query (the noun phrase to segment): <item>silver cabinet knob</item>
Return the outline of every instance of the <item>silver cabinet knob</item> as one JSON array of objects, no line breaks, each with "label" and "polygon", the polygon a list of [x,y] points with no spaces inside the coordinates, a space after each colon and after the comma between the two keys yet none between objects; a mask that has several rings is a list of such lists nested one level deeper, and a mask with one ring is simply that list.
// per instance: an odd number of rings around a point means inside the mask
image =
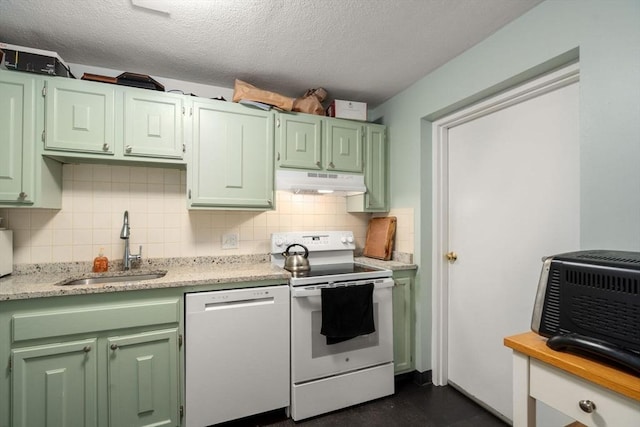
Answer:
[{"label": "silver cabinet knob", "polygon": [[591,413],[595,411],[596,407],[595,403],[589,400],[582,400],[578,401],[580,409],[586,413]]},{"label": "silver cabinet knob", "polygon": [[321,167],[321,162],[319,161],[317,161],[316,164],[317,167]]},{"label": "silver cabinet knob", "polygon": [[20,192],[19,194],[19,198],[23,200],[27,198],[29,196],[24,192]]},{"label": "silver cabinet knob", "polygon": [[110,147],[109,144],[105,143],[103,145],[103,151],[109,151]]},{"label": "silver cabinet knob", "polygon": [[83,350],[86,354],[87,353],[91,351],[91,346],[88,345],[84,347]]},{"label": "silver cabinet knob", "polygon": [[329,168],[334,169],[335,167],[334,163],[332,162],[329,163]]},{"label": "silver cabinet knob", "polygon": [[126,153],[131,153],[132,151],[132,146],[128,145],[127,145],[125,149]]},{"label": "silver cabinet knob", "polygon": [[113,344],[112,343],[110,347],[111,349],[112,350],[116,350],[118,349],[118,345],[114,343]]}]

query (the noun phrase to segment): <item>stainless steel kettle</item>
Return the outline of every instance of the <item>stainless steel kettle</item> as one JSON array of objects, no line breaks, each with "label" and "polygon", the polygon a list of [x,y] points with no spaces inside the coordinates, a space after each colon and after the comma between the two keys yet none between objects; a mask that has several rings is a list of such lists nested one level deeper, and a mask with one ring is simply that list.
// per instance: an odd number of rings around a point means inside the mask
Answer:
[{"label": "stainless steel kettle", "polygon": [[[308,257],[309,253],[307,247],[301,244],[294,243],[288,246],[282,254],[284,258],[284,268],[291,272],[296,272],[307,271],[310,269]],[[301,246],[304,250],[304,255],[295,252],[290,254],[290,249],[295,246]]]}]

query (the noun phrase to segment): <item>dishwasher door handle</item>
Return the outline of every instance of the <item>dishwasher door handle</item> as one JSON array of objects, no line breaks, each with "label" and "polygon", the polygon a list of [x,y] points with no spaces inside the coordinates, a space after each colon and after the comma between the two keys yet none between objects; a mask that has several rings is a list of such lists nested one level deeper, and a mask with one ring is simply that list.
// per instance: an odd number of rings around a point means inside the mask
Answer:
[{"label": "dishwasher door handle", "polygon": [[248,299],[229,301],[221,301],[206,303],[204,305],[204,311],[209,311],[229,309],[233,309],[266,305],[272,304],[276,303],[274,297],[268,297],[266,298]]}]

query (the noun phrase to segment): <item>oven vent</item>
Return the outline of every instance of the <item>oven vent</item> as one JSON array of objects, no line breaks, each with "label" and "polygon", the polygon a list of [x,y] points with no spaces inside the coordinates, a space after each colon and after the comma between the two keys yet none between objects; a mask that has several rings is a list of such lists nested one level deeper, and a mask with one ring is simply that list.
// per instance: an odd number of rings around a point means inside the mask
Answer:
[{"label": "oven vent", "polygon": [[618,264],[626,264],[624,265],[632,264],[640,266],[640,255],[637,253],[622,252],[626,255],[621,257],[620,252],[606,251],[587,251],[576,256],[576,258],[585,260],[598,261],[603,261]]},{"label": "oven vent", "polygon": [[614,300],[609,298],[601,298],[590,295],[582,294],[573,295],[571,303],[571,309],[570,318],[573,323],[584,331],[590,331],[610,340],[614,338],[618,340],[634,343],[640,343],[640,306],[636,305],[631,302]]},{"label": "oven vent", "polygon": [[614,276],[597,272],[589,271],[582,271],[569,268],[565,270],[565,280],[567,284],[575,285],[593,288],[598,290],[616,292],[629,294],[634,296],[638,296],[640,287],[640,279],[636,277],[625,277],[618,275]]},{"label": "oven vent", "polygon": [[560,332],[560,272],[557,268],[550,271],[551,276],[548,284],[543,316],[542,315],[543,325],[540,326],[542,330],[552,333]]}]

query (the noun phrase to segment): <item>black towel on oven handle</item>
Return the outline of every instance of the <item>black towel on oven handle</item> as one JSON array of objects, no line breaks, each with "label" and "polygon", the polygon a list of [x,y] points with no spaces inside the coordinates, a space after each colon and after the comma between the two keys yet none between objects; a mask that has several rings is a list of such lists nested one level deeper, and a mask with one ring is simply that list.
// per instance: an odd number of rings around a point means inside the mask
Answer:
[{"label": "black towel on oven handle", "polygon": [[375,332],[373,308],[373,297],[374,283],[368,283],[363,285],[334,287],[321,288],[322,319],[321,334],[326,336],[326,341],[328,345],[339,343],[361,335],[369,334]]}]

